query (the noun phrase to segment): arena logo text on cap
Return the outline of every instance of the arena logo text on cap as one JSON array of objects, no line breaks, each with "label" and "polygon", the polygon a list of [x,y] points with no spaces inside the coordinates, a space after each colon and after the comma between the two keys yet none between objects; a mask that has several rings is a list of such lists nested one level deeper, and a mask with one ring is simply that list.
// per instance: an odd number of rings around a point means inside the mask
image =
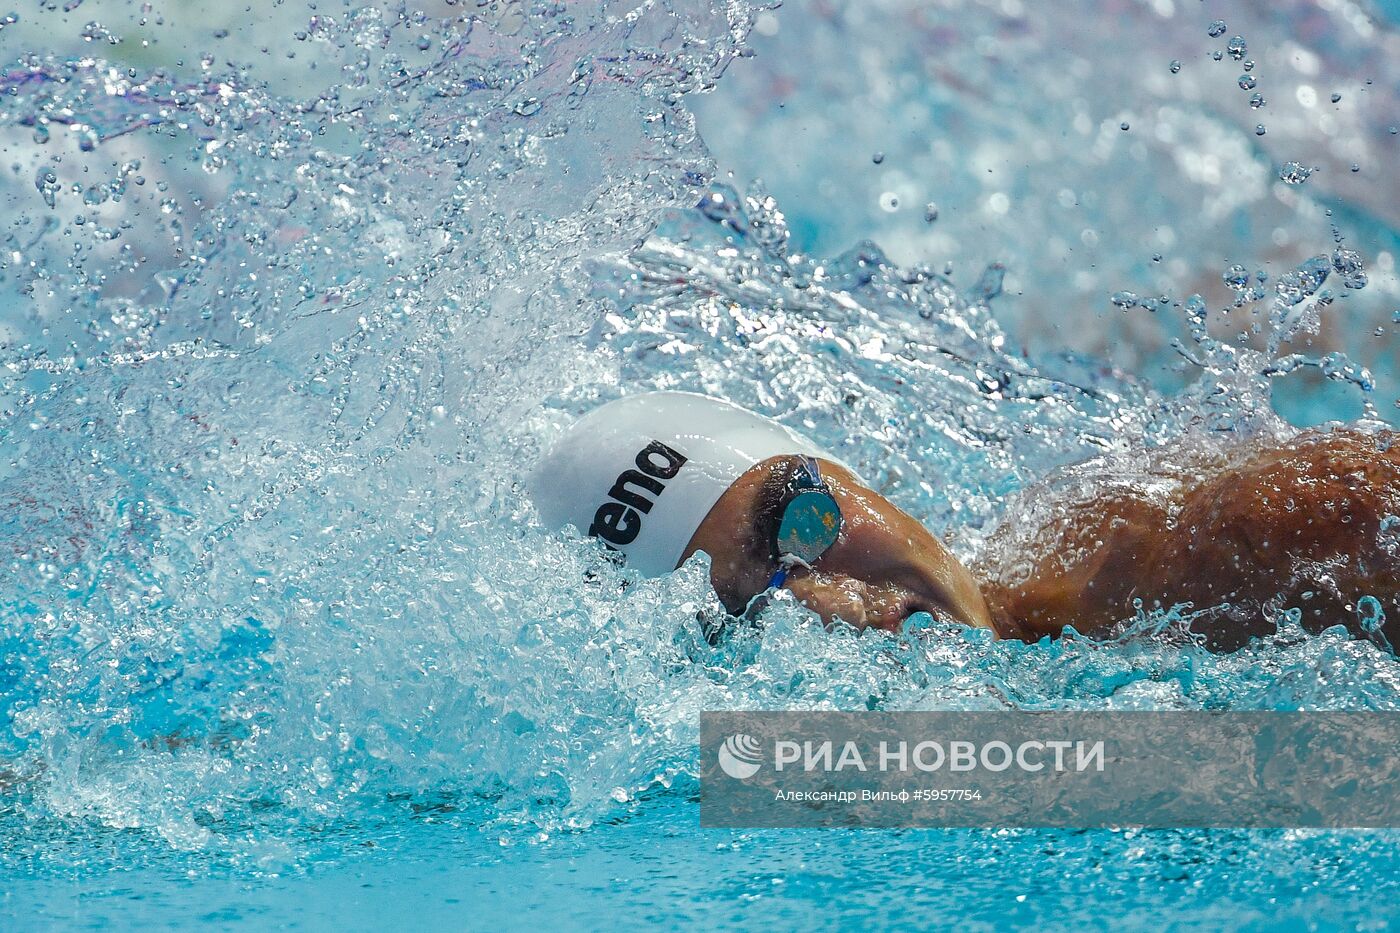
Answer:
[{"label": "arena logo text on cap", "polygon": [[[635,469],[628,469],[620,473],[608,493],[609,500],[597,509],[588,532],[612,547],[623,547],[633,542],[641,531],[643,516],[651,511],[655,501],[643,493],[649,493],[658,499],[665,490],[665,481],[673,480],[687,460],[685,456],[659,441],[653,440],[635,457]],[[654,461],[659,456],[661,463]]]}]

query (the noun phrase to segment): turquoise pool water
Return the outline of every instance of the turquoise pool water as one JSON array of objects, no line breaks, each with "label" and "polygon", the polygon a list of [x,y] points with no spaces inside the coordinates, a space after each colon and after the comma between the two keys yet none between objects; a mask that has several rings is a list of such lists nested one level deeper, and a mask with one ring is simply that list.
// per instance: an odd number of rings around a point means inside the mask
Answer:
[{"label": "turquoise pool water", "polygon": [[205,871],[190,879],[183,864],[142,866],[98,878],[24,879],[7,889],[7,905],[34,904],[24,926],[56,923],[83,929],[111,925],[240,927],[283,924],[305,929],[384,928],[410,921],[424,928],[639,928],[661,925],[731,928],[827,929],[843,923],[915,929],[945,923],[972,930],[997,930],[1020,925],[1193,929],[1389,929],[1393,916],[1393,893],[1370,870],[1395,858],[1394,845],[1370,833],[1299,834],[1218,832],[1211,834],[912,831],[823,834],[764,832],[715,834],[694,827],[693,805],[672,797],[658,800],[626,820],[538,845],[502,848],[467,819],[419,826],[390,839],[384,850],[341,858],[308,874],[261,878]]},{"label": "turquoise pool water", "polygon": [[1399,835],[1389,832],[720,832],[697,827],[698,711],[729,708],[1393,709],[1400,700],[1400,663],[1373,645],[1291,629],[1225,657],[1157,636],[1176,616],[1145,612],[1122,641],[1000,644],[955,628],[907,639],[822,632],[794,605],[774,605],[762,630],[707,644],[696,617],[718,610],[700,561],[661,581],[633,581],[587,544],[540,530],[521,489],[534,457],[580,410],[629,390],[676,387],[717,393],[768,412],[827,443],[978,568],[1006,567],[989,534],[1003,520],[1034,526],[1049,508],[1035,484],[1085,459],[1084,483],[1139,483],[1154,445],[1217,445],[1333,419],[1397,420],[1399,60],[1393,23],[1353,6],[1186,4],[829,3],[768,8],[728,3],[281,5],[256,17],[202,5],[87,3],[0,18],[0,245],[0,515],[0,915],[7,930],[63,926],[527,927],[836,925],[1387,929],[1396,915]]}]

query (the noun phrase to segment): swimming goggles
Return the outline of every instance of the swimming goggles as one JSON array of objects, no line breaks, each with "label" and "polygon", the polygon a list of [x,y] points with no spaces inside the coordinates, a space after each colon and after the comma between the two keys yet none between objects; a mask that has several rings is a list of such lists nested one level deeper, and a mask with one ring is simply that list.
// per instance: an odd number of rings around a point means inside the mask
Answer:
[{"label": "swimming goggles", "polygon": [[771,544],[772,555],[779,565],[768,584],[768,590],[781,587],[795,565],[808,568],[836,543],[842,526],[841,512],[828,484],[822,478],[818,463],[813,457],[800,456],[799,466],[785,492],[780,521]]}]

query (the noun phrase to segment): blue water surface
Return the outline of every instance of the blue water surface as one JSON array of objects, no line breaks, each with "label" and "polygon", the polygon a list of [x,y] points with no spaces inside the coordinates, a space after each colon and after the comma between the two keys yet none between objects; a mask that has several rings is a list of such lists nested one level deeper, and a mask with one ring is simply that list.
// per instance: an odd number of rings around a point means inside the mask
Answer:
[{"label": "blue water surface", "polygon": [[1396,709],[1400,662],[1376,645],[1290,626],[1229,656],[1169,638],[1181,615],[1145,608],[1121,640],[1008,644],[946,625],[909,638],[825,631],[789,600],[766,609],[763,628],[707,643],[700,623],[721,613],[701,556],[664,580],[636,580],[589,542],[539,527],[523,483],[539,454],[582,410],[628,392],[671,387],[718,394],[776,417],[826,444],[987,576],[1015,570],[1004,528],[1032,531],[1054,516],[1053,490],[1072,483],[1148,489],[1155,451],[1281,440],[1308,424],[1397,421],[1400,67],[1394,21],[1352,4],[910,2],[740,3],[286,3],[266,9],[88,0],[0,18],[0,927],[590,928],[647,926],[1166,929],[1389,929],[1397,916],[1400,836],[1388,831],[726,831],[698,827],[698,718],[702,709]]}]

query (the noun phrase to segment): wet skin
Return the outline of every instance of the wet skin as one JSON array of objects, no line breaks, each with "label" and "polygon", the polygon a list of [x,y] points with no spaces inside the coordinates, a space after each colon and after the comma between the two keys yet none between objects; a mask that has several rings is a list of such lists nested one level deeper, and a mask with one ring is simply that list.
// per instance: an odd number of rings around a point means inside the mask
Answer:
[{"label": "wet skin", "polygon": [[[1059,519],[1022,542],[1032,567],[1022,580],[990,580],[985,590],[1003,635],[1029,639],[1058,634],[1068,625],[1086,634],[1106,634],[1135,613],[1134,599],[1148,608],[1189,605],[1190,632],[1216,650],[1231,650],[1275,629],[1275,615],[1282,609],[1298,609],[1304,629],[1314,632],[1339,623],[1353,634],[1400,647],[1400,528],[1381,530],[1388,516],[1400,516],[1400,435],[1335,431],[1306,433],[1283,445],[1240,448],[1215,461],[1157,468],[1156,474],[1176,487],[1167,497],[1122,490],[1060,505]],[[1368,596],[1377,600],[1387,619],[1379,634],[1363,631],[1359,601]]]},{"label": "wet skin", "polygon": [[[1400,645],[1400,528],[1392,546],[1381,528],[1386,516],[1400,516],[1400,434],[1307,433],[1282,446],[1241,450],[1173,478],[1175,491],[1167,496],[1113,492],[1090,500],[1064,503],[1056,520],[1031,536],[1028,573],[1018,580],[987,579],[983,585],[919,523],[835,463],[821,463],[845,519],[840,539],[811,569],[796,568],[785,587],[829,623],[838,618],[855,627],[897,631],[909,613],[923,611],[996,632],[999,636],[1033,640],[1072,627],[1085,634],[1106,635],[1135,614],[1135,599],[1147,607],[1191,604],[1191,631],[1217,650],[1230,650],[1274,628],[1273,615],[1281,608],[1299,608],[1304,627],[1314,631],[1337,623],[1364,637],[1357,602],[1366,595],[1377,598],[1387,620],[1380,634]],[[711,556],[711,580],[729,611],[739,613],[764,588],[775,566],[751,531],[764,482],[787,458],[775,458],[754,466],[723,495],[694,535],[685,556],[702,549]]]},{"label": "wet skin", "polygon": [[[843,514],[842,532],[836,543],[810,568],[795,567],[784,587],[829,623],[838,618],[855,627],[897,631],[909,614],[924,611],[974,626],[992,628],[992,618],[974,577],[920,523],[856,480],[849,471],[831,461],[820,460],[821,470]],[[711,580],[729,611],[740,614],[756,594],[762,593],[777,565],[767,557],[768,543],[756,540],[751,531],[765,483],[789,458],[778,457],[756,464],[727,490],[692,537],[684,557],[703,549],[711,558]]]}]

